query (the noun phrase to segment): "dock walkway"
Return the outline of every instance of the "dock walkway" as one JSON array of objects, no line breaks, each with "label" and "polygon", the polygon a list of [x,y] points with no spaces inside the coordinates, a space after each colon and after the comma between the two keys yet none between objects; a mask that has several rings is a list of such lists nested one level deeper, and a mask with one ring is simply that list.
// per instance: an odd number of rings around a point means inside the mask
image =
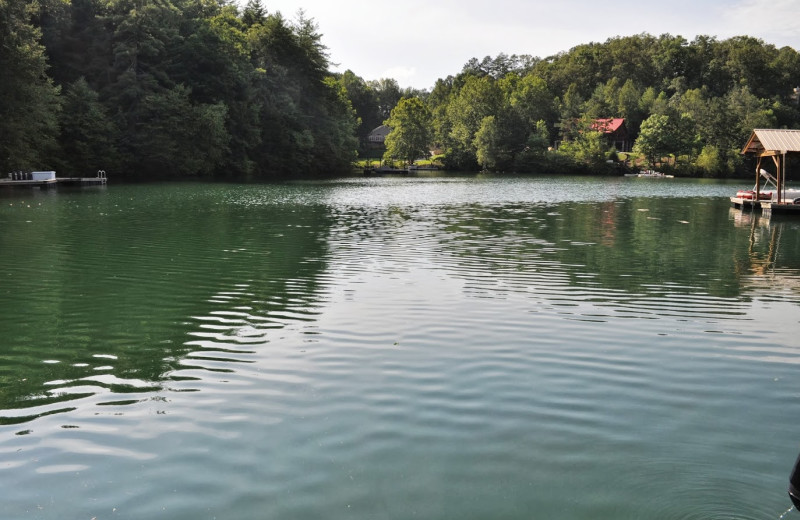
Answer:
[{"label": "dock walkway", "polygon": [[773,200],[756,200],[738,197],[730,197],[731,205],[737,209],[755,211],[761,210],[764,217],[768,217],[773,214],[787,214],[800,215],[800,203],[796,203],[790,199],[785,199],[779,203]]},{"label": "dock walkway", "polygon": [[775,214],[785,214],[800,215],[800,204],[796,204],[790,201],[781,203],[773,202],[761,202],[762,215],[766,217]]},{"label": "dock walkway", "polygon": [[0,188],[33,188],[38,187],[42,189],[46,189],[60,185],[69,186],[82,186],[103,185],[107,184],[107,178],[105,170],[99,170],[96,177],[55,177],[55,172],[50,176],[46,176],[46,178],[38,178],[30,173],[18,172],[10,174],[8,178],[0,178]]}]

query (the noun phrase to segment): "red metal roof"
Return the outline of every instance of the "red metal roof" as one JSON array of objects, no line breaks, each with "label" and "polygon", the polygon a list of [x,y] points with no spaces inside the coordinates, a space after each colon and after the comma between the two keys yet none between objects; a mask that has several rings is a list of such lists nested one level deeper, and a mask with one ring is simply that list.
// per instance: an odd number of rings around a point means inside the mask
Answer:
[{"label": "red metal roof", "polygon": [[624,123],[624,118],[611,118],[607,119],[595,119],[592,125],[592,129],[598,131],[605,133],[612,133],[617,131]]}]

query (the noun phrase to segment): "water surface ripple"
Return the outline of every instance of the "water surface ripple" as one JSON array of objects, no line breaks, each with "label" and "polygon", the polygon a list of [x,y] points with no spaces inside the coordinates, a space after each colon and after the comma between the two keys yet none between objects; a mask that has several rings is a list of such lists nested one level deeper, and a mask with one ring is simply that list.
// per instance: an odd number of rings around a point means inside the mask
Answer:
[{"label": "water surface ripple", "polygon": [[787,510],[786,483],[798,448],[796,370],[800,363],[800,223],[731,211],[726,197],[740,185],[709,181],[431,175],[405,178],[353,178],[260,185],[203,184],[113,185],[95,190],[2,194],[0,209],[0,477],[1,518],[293,518],[441,518],[776,519]]}]

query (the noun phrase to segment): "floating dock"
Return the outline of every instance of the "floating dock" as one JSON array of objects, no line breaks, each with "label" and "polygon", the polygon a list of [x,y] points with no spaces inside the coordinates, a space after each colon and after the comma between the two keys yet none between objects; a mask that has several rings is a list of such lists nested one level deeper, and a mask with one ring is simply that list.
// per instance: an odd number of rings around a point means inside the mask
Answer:
[{"label": "floating dock", "polygon": [[380,167],[376,168],[364,168],[364,175],[368,176],[375,175],[408,175],[410,170],[399,168]]},{"label": "floating dock", "polygon": [[751,199],[738,197],[730,197],[731,204],[734,208],[738,209],[747,210],[756,210],[761,209],[762,203],[769,201]]},{"label": "floating dock", "polygon": [[767,217],[776,214],[783,214],[800,215],[800,204],[796,204],[790,201],[780,203],[767,201],[761,203],[762,214]]},{"label": "floating dock", "polygon": [[773,214],[783,214],[800,215],[800,203],[796,203],[791,199],[785,199],[780,202],[772,200],[759,200],[737,197],[730,197],[731,204],[735,209],[755,211],[761,210],[764,217],[768,217]]},{"label": "floating dock", "polygon": [[[741,153],[745,155],[751,155],[757,158],[755,173],[755,187],[750,193],[754,194],[753,198],[758,198],[759,187],[762,183],[761,178],[766,179],[766,184],[773,186],[775,190],[769,199],[751,203],[753,209],[761,209],[764,216],[768,217],[773,214],[783,214],[800,215],[800,194],[794,189],[787,189],[787,167],[790,157],[800,155],[800,130],[774,129],[754,129],[747,143]],[[775,167],[774,175],[761,167],[763,160],[770,157]],[[734,207],[746,208],[744,201],[731,199]]]},{"label": "floating dock", "polygon": [[8,178],[4,178],[0,179],[0,188],[33,188],[37,187],[44,189],[61,185],[68,186],[83,186],[104,185],[108,182],[105,170],[99,170],[96,177],[57,177],[55,171],[33,172],[14,172],[10,174]]}]

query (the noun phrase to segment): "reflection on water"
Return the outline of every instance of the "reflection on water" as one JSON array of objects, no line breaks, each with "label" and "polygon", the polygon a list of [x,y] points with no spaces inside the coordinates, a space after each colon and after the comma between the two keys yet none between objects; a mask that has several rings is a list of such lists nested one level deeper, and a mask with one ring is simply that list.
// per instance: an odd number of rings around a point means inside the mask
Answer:
[{"label": "reflection on water", "polygon": [[785,481],[797,448],[795,366],[799,361],[800,221],[771,219],[727,209],[731,184],[691,181],[646,183],[639,179],[429,177],[357,179],[265,185],[142,185],[73,192],[33,192],[0,198],[0,331],[0,484],[13,499],[0,503],[1,517],[246,518],[508,517],[607,518],[775,518],[786,510]]}]

